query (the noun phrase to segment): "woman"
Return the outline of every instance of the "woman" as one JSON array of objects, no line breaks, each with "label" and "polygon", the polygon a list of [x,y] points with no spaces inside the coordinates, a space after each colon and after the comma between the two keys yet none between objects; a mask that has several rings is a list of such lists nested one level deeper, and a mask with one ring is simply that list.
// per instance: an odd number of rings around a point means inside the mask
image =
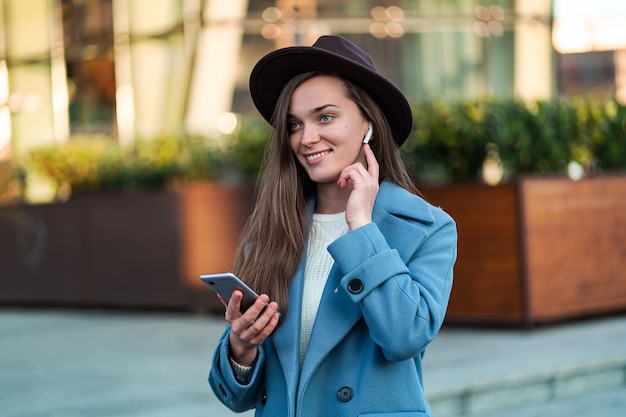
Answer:
[{"label": "woman", "polygon": [[432,414],[423,390],[422,359],[426,346],[434,339],[442,324],[452,284],[452,271],[456,256],[456,227],[450,216],[420,198],[400,159],[399,148],[412,129],[412,114],[405,96],[390,82],[380,75],[370,57],[354,44],[339,36],[322,36],[312,47],[289,47],[272,52],[259,61],[251,74],[250,87],[254,103],[275,130],[267,149],[256,207],[243,233],[233,271],[261,294],[254,304],[244,312],[240,311],[241,291],[234,291],[228,303],[225,299],[227,328],[215,352],[209,381],[218,398],[235,412],[256,408],[256,416],[428,416]]}]

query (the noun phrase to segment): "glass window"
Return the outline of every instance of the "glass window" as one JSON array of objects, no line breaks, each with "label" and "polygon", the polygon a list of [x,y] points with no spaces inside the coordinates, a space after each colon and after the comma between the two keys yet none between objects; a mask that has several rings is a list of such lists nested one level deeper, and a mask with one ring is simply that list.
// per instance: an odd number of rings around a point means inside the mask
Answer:
[{"label": "glass window", "polygon": [[115,77],[113,44],[112,0],[62,0],[62,12],[65,50],[70,103],[69,111],[70,117],[70,130],[72,134],[114,134],[115,106]]},{"label": "glass window", "polygon": [[[329,33],[343,35],[368,51],[376,63],[380,72],[399,86],[412,101],[436,98],[455,99],[488,95],[509,96],[513,95],[514,51],[514,23],[513,0],[495,0],[485,5],[478,0],[364,1],[356,0],[342,1],[282,0],[272,1],[259,1],[251,0],[237,90],[234,102],[234,111],[241,112],[253,110],[247,89],[247,78],[255,62],[264,54],[276,48],[300,43],[309,44],[322,34]],[[298,11],[304,7],[315,10],[313,21],[305,19]],[[292,8],[295,14],[280,14],[286,8]]]}]

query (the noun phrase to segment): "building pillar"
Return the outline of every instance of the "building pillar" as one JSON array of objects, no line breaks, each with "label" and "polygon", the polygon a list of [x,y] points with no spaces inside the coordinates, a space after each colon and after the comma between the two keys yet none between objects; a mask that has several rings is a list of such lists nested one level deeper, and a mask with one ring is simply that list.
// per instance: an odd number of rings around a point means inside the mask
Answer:
[{"label": "building pillar", "polygon": [[616,91],[615,96],[619,103],[626,106],[626,49],[621,49],[614,52],[615,68],[615,77]]},{"label": "building pillar", "polygon": [[515,72],[514,93],[516,97],[527,100],[546,99],[551,97],[554,85],[553,54],[551,39],[551,27],[552,1],[538,0],[517,0],[515,4],[516,21],[515,26]]},{"label": "building pillar", "polygon": [[60,8],[57,0],[1,0],[0,5],[2,9],[1,20],[3,30],[0,54],[0,122],[4,123],[10,118],[10,127],[4,126],[0,129],[0,147],[10,134],[12,145],[12,153],[18,156],[35,147],[67,141],[69,133],[68,95],[65,66]]},{"label": "building pillar", "polygon": [[189,60],[185,54],[185,46],[183,18],[183,3],[179,0],[113,0],[114,19],[116,82],[117,86],[116,99],[118,130],[118,136],[121,143],[130,143],[136,138],[151,138],[158,135],[181,131],[184,111]]},{"label": "building pillar", "polygon": [[9,90],[8,71],[6,57],[6,49],[4,31],[3,0],[0,0],[0,161],[9,158],[11,153],[11,118],[9,106]]},{"label": "building pillar", "polygon": [[193,68],[188,105],[185,122],[187,130],[193,133],[209,135],[218,135],[217,127],[220,116],[231,110],[233,95],[236,83],[237,71],[243,39],[244,23],[247,11],[248,0],[204,0],[203,23]]}]

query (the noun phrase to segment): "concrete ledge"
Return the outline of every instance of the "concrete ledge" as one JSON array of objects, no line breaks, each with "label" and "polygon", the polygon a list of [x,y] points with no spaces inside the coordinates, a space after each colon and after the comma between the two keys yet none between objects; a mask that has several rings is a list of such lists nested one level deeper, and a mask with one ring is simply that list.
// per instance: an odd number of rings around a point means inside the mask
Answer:
[{"label": "concrete ledge", "polygon": [[431,392],[428,397],[434,412],[437,417],[460,417],[477,416],[500,411],[506,411],[528,406],[547,403],[557,400],[600,391],[626,387],[626,356],[618,358],[583,364],[577,367],[544,372],[516,378],[506,378],[488,383],[481,383],[460,388],[454,388],[448,391]]}]

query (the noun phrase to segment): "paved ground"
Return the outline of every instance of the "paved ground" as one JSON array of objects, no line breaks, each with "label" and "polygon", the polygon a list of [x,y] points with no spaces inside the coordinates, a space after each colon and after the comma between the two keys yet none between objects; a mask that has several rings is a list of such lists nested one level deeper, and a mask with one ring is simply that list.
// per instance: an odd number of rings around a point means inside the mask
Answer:
[{"label": "paved ground", "polygon": [[426,389],[437,417],[454,416],[507,417],[569,417],[575,415],[587,415],[597,417],[626,417],[626,316],[565,324],[529,331],[462,329],[445,328],[429,348],[425,362]]},{"label": "paved ground", "polygon": [[[6,417],[202,417],[252,416],[252,413],[232,414],[216,400],[206,381],[213,349],[224,325],[221,317],[187,314],[5,309],[0,311],[0,415]],[[445,328],[428,351],[425,366],[427,389],[437,416],[453,415],[459,412],[487,417],[562,417],[576,415],[592,415],[596,417],[626,417],[626,315],[563,325],[532,331],[480,330]]]}]

